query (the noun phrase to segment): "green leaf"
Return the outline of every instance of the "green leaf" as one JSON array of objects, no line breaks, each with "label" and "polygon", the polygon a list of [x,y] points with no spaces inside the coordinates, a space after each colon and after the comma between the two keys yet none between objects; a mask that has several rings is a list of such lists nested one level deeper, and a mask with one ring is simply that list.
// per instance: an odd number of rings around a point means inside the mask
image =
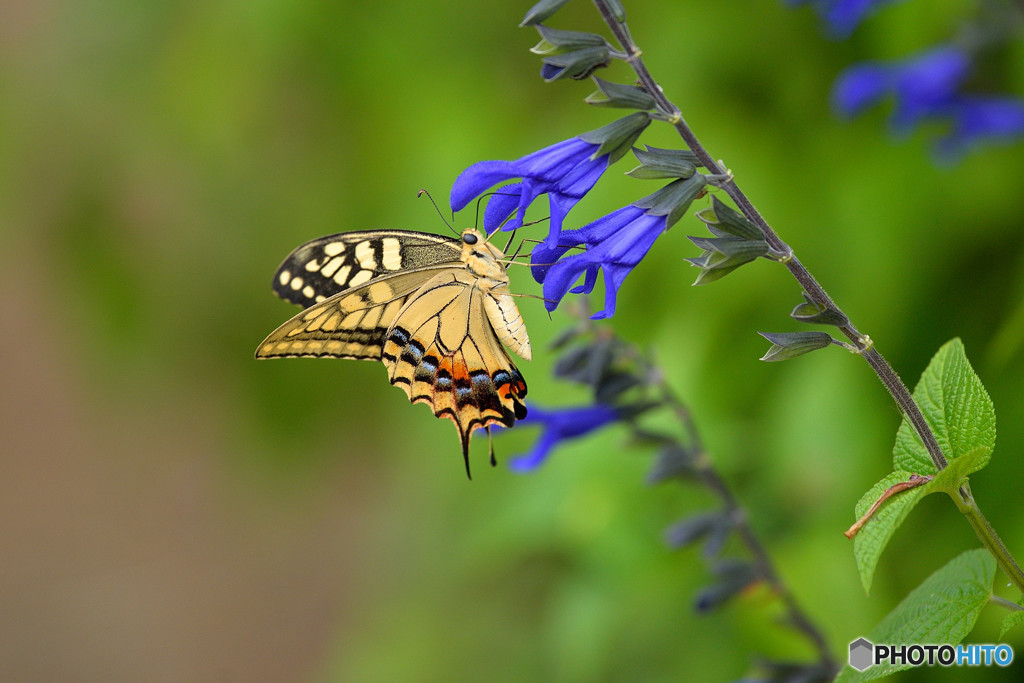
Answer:
[{"label": "green leaf", "polygon": [[[894,495],[882,504],[871,518],[860,530],[854,538],[854,556],[865,592],[869,594],[878,560],[891,537],[917,503],[926,495],[933,492],[934,481],[925,485],[904,491]],[[913,473],[900,470],[891,473],[877,483],[862,496],[855,507],[856,519],[860,519],[888,488],[900,482],[908,481]]]},{"label": "green leaf", "polygon": [[955,498],[955,494],[961,483],[972,473],[981,469],[988,460],[991,449],[980,446],[950,461],[949,465],[936,475],[934,480],[929,484],[933,490],[928,492],[943,491]]},{"label": "green leaf", "polygon": [[[943,492],[953,496],[962,481],[974,468],[978,460],[984,456],[984,450],[979,448],[953,461],[927,484],[896,493],[884,502],[854,538],[854,556],[865,592],[869,593],[874,573],[877,563],[889,540],[919,501],[930,493]],[[908,481],[914,473],[898,469],[886,476],[861,497],[855,507],[856,518],[860,519],[888,488],[898,483]]]},{"label": "green leaf", "polygon": [[[990,398],[966,357],[962,342],[957,337],[941,347],[927,367],[914,391],[914,396],[947,459],[951,462],[976,449],[982,449],[982,454],[975,454],[972,468],[964,472],[965,476],[984,467],[988,462],[995,443],[995,412]],[[894,468],[922,473],[934,473],[936,469],[923,444],[905,419],[898,431],[893,453]]]},{"label": "green leaf", "polygon": [[1003,620],[999,635],[997,640],[1002,640],[1004,635],[1011,629],[1016,626],[1024,623],[1024,610],[1017,610],[1009,613]]},{"label": "green leaf", "polygon": [[[996,568],[995,560],[986,550],[978,549],[962,553],[930,576],[914,590],[865,637],[874,644],[925,644],[938,643],[959,644],[971,630],[992,594],[991,590]],[[847,665],[836,679],[836,683],[853,683],[873,680],[913,666],[909,664],[879,664],[859,672]]]}]

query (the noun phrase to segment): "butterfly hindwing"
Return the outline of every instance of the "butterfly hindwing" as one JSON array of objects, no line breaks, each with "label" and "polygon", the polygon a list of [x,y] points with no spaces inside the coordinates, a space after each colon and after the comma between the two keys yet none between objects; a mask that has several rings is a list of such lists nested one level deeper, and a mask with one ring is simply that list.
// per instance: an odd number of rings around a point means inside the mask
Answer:
[{"label": "butterfly hindwing", "polygon": [[436,416],[451,419],[458,431],[468,469],[468,444],[472,431],[495,424],[510,427],[527,413],[523,400],[527,392],[525,381],[500,342],[484,308],[484,303],[489,294],[477,286],[473,274],[465,270],[452,270],[438,274],[409,297],[392,324],[384,343],[382,359],[387,367],[391,383],[405,390],[411,401],[427,403]]},{"label": "butterfly hindwing", "polygon": [[376,278],[445,263],[460,265],[461,241],[449,237],[409,231],[382,230],[341,233],[312,240],[295,249],[277,269],[273,283],[274,292],[283,299],[307,307],[320,302],[344,290],[363,285]]}]

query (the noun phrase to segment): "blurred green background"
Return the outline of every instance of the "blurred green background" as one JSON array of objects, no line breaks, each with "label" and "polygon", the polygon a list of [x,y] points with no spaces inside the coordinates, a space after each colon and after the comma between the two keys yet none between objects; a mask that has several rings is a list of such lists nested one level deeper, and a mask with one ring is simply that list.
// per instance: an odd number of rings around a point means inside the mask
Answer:
[{"label": "blurred green background", "polygon": [[[473,449],[475,480],[466,482],[454,430],[389,386],[379,364],[314,360],[253,361],[256,343],[295,311],[269,290],[275,266],[306,239],[353,228],[445,229],[419,188],[443,201],[458,172],[479,159],[515,158],[609,121],[616,113],[582,106],[589,84],[540,82],[532,30],[515,28],[529,3],[345,3],[215,0],[205,3],[35,0],[0,4],[0,295],[5,345],[0,361],[0,680],[665,680],[731,681],[750,671],[751,656],[810,658],[808,646],[774,624],[778,606],[756,590],[708,616],[693,615],[692,598],[710,579],[696,552],[669,553],[661,540],[666,525],[710,503],[697,488],[642,484],[651,457],[617,431],[564,448],[534,475],[487,468],[483,441]],[[996,404],[1000,438],[991,466],[971,479],[979,502],[1010,548],[1024,558],[1020,503],[1024,442],[1024,192],[1024,145],[984,150],[951,167],[934,166],[928,130],[897,143],[886,135],[884,109],[849,123],[835,120],[826,101],[832,77],[862,58],[900,58],[945,38],[969,2],[901,3],[840,44],[824,40],[815,16],[774,2],[664,2],[627,2],[630,24],[653,72],[716,157],[723,159],[771,223],[911,385],[942,342],[959,335]],[[927,575],[978,540],[947,499],[928,497],[894,539],[866,598],[843,532],[859,495],[888,472],[898,413],[866,365],[838,349],[775,365],[757,362],[768,344],[754,332],[797,329],[788,316],[800,293],[783,269],[758,262],[710,287],[691,289],[696,219],[688,218],[662,239],[621,290],[615,330],[655,354],[675,387],[690,403],[713,457],[738,494],[798,599],[829,637],[838,657]],[[546,343],[569,323],[528,298],[521,302],[537,358],[521,365],[535,405],[556,406],[583,400],[583,393],[552,382]],[[613,171],[569,217],[578,226],[656,188]],[[598,28],[592,5],[577,1],[550,23],[559,28]],[[528,448],[536,433],[523,427],[497,439],[500,460]],[[1002,613],[990,607],[970,641],[995,642]],[[669,132],[653,126],[643,142],[677,147]],[[1024,58],[1007,70],[1017,94],[1024,83]],[[972,680],[1006,680],[1014,671],[971,671]],[[516,271],[514,289],[539,292],[526,273]],[[963,680],[964,671],[939,671],[927,680]],[[1006,638],[1024,653],[1021,629]],[[628,80],[620,64],[607,77]]]}]

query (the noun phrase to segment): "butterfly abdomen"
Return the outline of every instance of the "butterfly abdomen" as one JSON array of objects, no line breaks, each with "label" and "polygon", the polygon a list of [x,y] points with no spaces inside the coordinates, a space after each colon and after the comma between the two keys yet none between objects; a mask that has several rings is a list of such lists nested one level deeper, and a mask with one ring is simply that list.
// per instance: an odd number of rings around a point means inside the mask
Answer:
[{"label": "butterfly abdomen", "polygon": [[526,360],[532,360],[532,351],[524,321],[510,294],[506,293],[496,293],[492,290],[485,298],[484,305],[488,318],[499,340],[515,353]]}]

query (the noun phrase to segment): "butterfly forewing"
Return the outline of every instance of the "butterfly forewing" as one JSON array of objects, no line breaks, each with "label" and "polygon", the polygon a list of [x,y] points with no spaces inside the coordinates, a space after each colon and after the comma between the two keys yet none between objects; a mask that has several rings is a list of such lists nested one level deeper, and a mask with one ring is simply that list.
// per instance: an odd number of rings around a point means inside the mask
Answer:
[{"label": "butterfly forewing", "polygon": [[449,237],[408,231],[368,231],[341,233],[313,240],[302,245],[293,251],[278,268],[273,283],[274,291],[283,299],[307,307],[320,302],[344,290],[366,284],[374,279],[406,271],[448,263],[460,265],[461,241]]},{"label": "butterfly forewing", "polygon": [[398,274],[375,280],[366,285],[341,292],[307,308],[280,326],[257,348],[256,358],[311,356],[380,360],[383,343],[388,331],[410,294],[422,286],[424,278],[451,268],[445,268]]}]

